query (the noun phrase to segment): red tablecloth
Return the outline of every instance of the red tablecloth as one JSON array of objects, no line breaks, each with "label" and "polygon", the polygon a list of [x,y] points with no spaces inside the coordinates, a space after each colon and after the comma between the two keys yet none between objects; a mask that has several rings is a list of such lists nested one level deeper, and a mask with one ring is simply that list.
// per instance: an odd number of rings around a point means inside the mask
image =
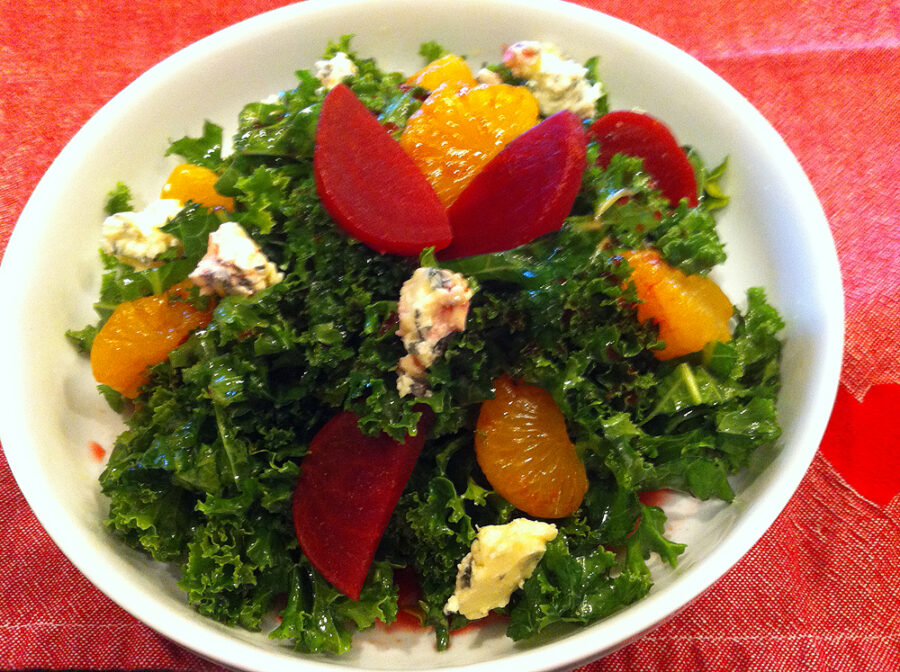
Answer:
[{"label": "red tablecloth", "polygon": [[[589,670],[900,670],[900,438],[900,309],[900,4],[895,0],[704,0],[679,4],[657,0],[608,0],[581,3],[641,26],[695,55],[743,93],[781,133],[809,175],[828,215],[843,270],[847,316],[846,354],[836,409],[821,449],[800,488],[774,526],[734,569],[682,613],[638,642],[585,668]],[[286,3],[279,0],[221,0],[208,4],[156,0],[0,0],[0,254],[32,189],[57,153],[93,113],[144,70],[191,42],[239,20]],[[0,451],[0,668],[158,668],[217,669],[160,637],[110,602],[73,568],[40,527],[19,492]]]}]

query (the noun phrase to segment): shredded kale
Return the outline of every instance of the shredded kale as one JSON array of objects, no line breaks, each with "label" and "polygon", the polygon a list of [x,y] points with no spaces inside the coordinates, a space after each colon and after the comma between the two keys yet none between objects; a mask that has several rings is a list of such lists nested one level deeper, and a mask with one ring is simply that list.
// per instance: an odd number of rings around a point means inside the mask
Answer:
[{"label": "shredded kale", "polygon": [[[251,102],[240,113],[231,156],[222,157],[222,128],[207,122],[200,137],[175,140],[167,152],[218,172],[217,189],[237,201],[230,218],[242,225],[286,275],[283,281],[250,297],[226,297],[217,303],[211,320],[158,365],[132,405],[106,385],[100,389],[112,407],[129,411],[100,482],[110,504],[106,527],[125,543],[181,568],[179,584],[197,611],[225,623],[258,631],[266,614],[283,604],[273,638],[291,640],[297,651],[342,653],[350,649],[352,632],[395,619],[398,609],[392,569],[411,566],[421,582],[423,615],[442,649],[465,617],[444,615],[443,607],[454,590],[457,567],[482,525],[507,523],[521,514],[492,489],[474,458],[473,437],[480,404],[493,396],[493,381],[503,372],[549,391],[565,415],[570,436],[585,464],[591,484],[580,508],[560,526],[536,570],[507,605],[510,638],[524,639],[552,627],[592,623],[643,597],[652,585],[647,563],[652,553],[673,566],[684,547],[665,538],[665,512],[641,503],[637,493],[664,488],[729,501],[735,497],[728,477],[747,465],[753,452],[780,436],[776,415],[782,321],[759,288],[748,291],[746,310],[735,310],[733,339],[670,362],[659,362],[652,352],[662,347],[655,325],[636,320],[637,299],[623,250],[652,246],[686,273],[705,274],[726,258],[712,212],[728,201],[718,185],[726,164],[708,172],[695,152],[690,153],[701,190],[699,207],[669,206],[635,157],[615,156],[605,169],[595,165],[596,147],[590,146],[581,191],[563,228],[516,249],[445,262],[441,266],[463,273],[476,289],[463,333],[455,334],[429,372],[430,398],[399,397],[395,367],[405,352],[396,334],[398,289],[418,265],[415,260],[377,254],[336,227],[318,199],[312,168],[315,127],[325,92],[310,71],[301,70],[295,88],[280,93],[276,102]],[[356,413],[362,431],[401,439],[417,426],[423,402],[437,414],[429,439],[392,517],[359,600],[349,600],[326,582],[303,555],[295,538],[290,508],[302,458],[318,429],[341,409]],[[66,333],[77,347],[87,353],[98,330],[119,303],[161,292],[188,277],[225,215],[191,204],[163,228],[181,243],[163,255],[157,267],[138,270],[104,252],[97,324]],[[405,79],[356,54],[346,35],[328,46],[323,58],[346,52],[359,70],[345,81],[386,126],[398,134],[422,101],[398,85]],[[129,190],[121,184],[110,194],[108,212],[131,206]],[[433,42],[419,50],[427,62],[447,52]],[[422,265],[437,263],[425,250]],[[593,79],[598,63],[586,64]]]}]

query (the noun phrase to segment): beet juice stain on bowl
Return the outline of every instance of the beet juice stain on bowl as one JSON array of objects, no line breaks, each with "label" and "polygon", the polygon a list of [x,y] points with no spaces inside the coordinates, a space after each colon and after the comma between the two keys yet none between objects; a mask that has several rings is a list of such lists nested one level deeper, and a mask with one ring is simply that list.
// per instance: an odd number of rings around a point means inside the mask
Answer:
[{"label": "beet juice stain on bowl", "polygon": [[107,454],[106,450],[98,443],[94,441],[90,441],[88,445],[91,455],[94,460],[98,462],[102,462]]},{"label": "beet juice stain on bowl", "polygon": [[[18,227],[3,265],[4,280],[25,269],[36,254],[69,256],[76,249],[83,268],[91,266],[101,197],[118,179],[130,184],[144,203],[159,195],[159,170],[142,162],[164,150],[173,128],[199,131],[198,119],[228,120],[246,102],[292,86],[292,70],[318,60],[318,48],[297,44],[296,33],[318,34],[320,45],[347,31],[359,35],[353,47],[414,72],[417,44],[432,38],[461,53],[494,54],[497,43],[535,36],[547,39],[565,33],[573,57],[588,59],[602,43],[601,76],[616,107],[649,109],[670,125],[677,137],[715,158],[732,155],[724,190],[742,194],[722,212],[722,233],[734,254],[718,276],[729,296],[739,296],[752,282],[764,285],[786,321],[787,352],[779,412],[785,432],[770,465],[733,482],[741,506],[710,514],[703,524],[679,526],[678,542],[687,542],[677,575],[654,568],[655,589],[642,601],[582,631],[565,634],[534,648],[519,647],[494,634],[495,628],[455,638],[449,652],[436,654],[431,636],[404,639],[409,665],[427,669],[452,663],[479,668],[503,659],[530,669],[568,667],[597,656],[643,631],[689,600],[730,566],[770,523],[799,480],[818,439],[836,379],[839,320],[829,296],[836,274],[824,220],[805,179],[777,136],[739,96],[695,62],[652,37],[602,15],[563,5],[542,7],[492,3],[491,31],[449,5],[435,4],[434,15],[420,24],[405,26],[394,2],[325,5],[310,2],[265,16],[225,32],[163,64],[134,85],[90,123],[61,156],[22,215],[29,227]],[[88,407],[92,383],[84,365],[62,344],[13,338],[8,347],[22,356],[4,364],[7,381],[15,381],[21,394],[3,414],[3,440],[14,472],[42,524],[85,574],[148,624],[202,654],[243,669],[320,665],[312,658],[298,655],[259,635],[225,632],[207,623],[184,604],[166,573],[122,550],[115,540],[96,536],[97,487],[71,481],[82,468],[65,449],[70,440],[51,426],[34,427],[11,419],[31,417],[55,418],[73,434],[111,446],[120,425],[102,403]],[[77,286],[65,264],[57,264],[47,275],[17,274],[31,279],[21,294],[3,292],[8,310],[35,334],[53,334],[91,320],[86,309],[76,308],[57,288]],[[234,58],[236,77],[225,91],[211,90],[209,97],[185,96],[195,108],[175,110],[153,94],[162,81],[170,96],[190,89],[200,70],[227,67]],[[667,85],[693,92],[693,100],[716,100],[717,117],[696,123],[668,102]],[[361,667],[384,665],[375,645],[378,632],[359,637],[343,665]],[[50,231],[56,210],[68,212],[82,200],[84,213],[97,212],[71,231]],[[67,396],[45,383],[47,365],[74,372],[70,386],[83,392]],[[24,307],[37,296],[59,304],[58,318],[33,314]],[[282,73],[273,72],[268,49],[278,43],[294,62]],[[46,478],[65,479],[68,500],[65,504],[50,491],[35,486]],[[314,340],[324,349],[343,335],[319,321]],[[698,382],[695,367],[678,369],[675,379],[688,390]],[[802,277],[816,279],[800,304],[791,286]],[[133,135],[135,111],[148,115],[139,139]],[[227,375],[212,392],[230,400]],[[778,263],[785,248],[797,251],[792,265]],[[762,228],[746,234],[732,222],[752,222]],[[380,30],[403,36],[391,42],[375,39]],[[119,158],[109,147],[130,147],[131,156]],[[428,378],[440,375],[440,362],[425,368]],[[84,306],[90,306],[97,283],[85,290]],[[732,147],[718,146],[719,137],[734,138]],[[658,76],[660,87],[637,85]],[[417,352],[414,364],[422,365],[429,357]],[[463,339],[475,331],[464,331],[450,338]],[[227,429],[227,413],[215,429]],[[251,237],[258,230],[245,221]]]}]

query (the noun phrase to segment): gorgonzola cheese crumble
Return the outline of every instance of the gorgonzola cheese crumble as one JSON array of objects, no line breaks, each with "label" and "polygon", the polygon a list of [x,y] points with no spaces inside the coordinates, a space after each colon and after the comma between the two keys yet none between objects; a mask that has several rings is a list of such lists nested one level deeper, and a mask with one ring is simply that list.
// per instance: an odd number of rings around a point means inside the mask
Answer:
[{"label": "gorgonzola cheese crumble", "polygon": [[159,199],[151,203],[143,210],[136,212],[120,212],[107,217],[102,226],[102,233],[104,240],[104,250],[115,255],[122,261],[140,269],[145,268],[166,250],[179,244],[177,238],[159,230],[182,210],[183,205],[178,199]]},{"label": "gorgonzola cheese crumble", "polygon": [[202,295],[238,295],[249,296],[281,281],[284,276],[277,268],[262,252],[259,247],[239,224],[229,221],[221,224],[217,230],[209,234],[208,251],[188,278],[199,287]]},{"label": "gorgonzola cheese crumble", "polygon": [[505,606],[516,589],[520,588],[531,575],[545,552],[547,543],[555,538],[558,532],[556,525],[520,518],[506,524],[481,527],[470,551],[459,563],[455,591],[444,607],[444,613],[458,612],[470,620],[481,619],[493,609]]},{"label": "gorgonzola cheese crumble", "polygon": [[591,84],[587,78],[588,71],[583,65],[573,60],[563,58],[558,50],[553,44],[534,41],[520,41],[508,47],[503,56],[503,62],[515,76],[526,80],[526,85],[536,97],[542,115],[549,116],[563,110],[568,110],[585,120],[595,115],[595,107],[602,94],[601,84],[597,82]]},{"label": "gorgonzola cheese crumble", "polygon": [[315,76],[321,82],[322,86],[325,90],[331,90],[346,78],[357,73],[358,69],[355,63],[350,59],[346,53],[338,51],[331,59],[315,61]]},{"label": "gorgonzola cheese crumble", "polygon": [[426,370],[443,352],[442,340],[452,333],[465,330],[467,313],[473,292],[463,275],[448,270],[429,267],[419,267],[402,286],[398,305],[399,323],[398,333],[408,354],[399,360],[397,387],[401,396],[412,394],[418,397],[429,396],[426,378]]}]

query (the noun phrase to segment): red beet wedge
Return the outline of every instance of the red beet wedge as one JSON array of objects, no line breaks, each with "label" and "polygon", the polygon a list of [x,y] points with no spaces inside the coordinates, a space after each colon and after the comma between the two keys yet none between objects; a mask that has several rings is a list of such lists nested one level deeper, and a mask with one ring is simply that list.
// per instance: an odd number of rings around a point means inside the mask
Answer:
[{"label": "red beet wedge", "polygon": [[430,245],[440,250],[450,243],[451,233],[445,210],[434,191],[421,172],[400,146],[346,85],[339,84],[326,96],[316,130],[314,157],[314,173],[318,195],[331,217],[353,237],[379,252],[401,255],[415,255]]},{"label": "red beet wedge", "polygon": [[585,137],[580,120],[567,110],[550,117],[515,139],[485,166],[448,210],[453,242],[438,255],[442,260],[507,250],[529,242],[542,235],[559,229],[570,210],[580,187],[585,164]]},{"label": "red beet wedge", "polygon": [[356,415],[343,411],[330,421],[316,434],[303,461],[292,503],[293,519],[298,542],[314,567],[337,589],[352,599],[358,599],[380,540],[424,444],[431,418],[431,414],[423,415],[415,437],[407,437],[402,444],[385,435],[373,437],[363,435],[358,427]]},{"label": "red beet wedge", "polygon": [[618,153],[643,158],[644,168],[655,180],[659,189],[674,208],[685,197],[691,207],[697,206],[698,201],[696,177],[691,163],[671,132],[663,123],[647,114],[629,111],[613,111],[596,119],[590,127],[590,133],[599,145],[598,164],[605,168],[609,163],[613,155]]}]

